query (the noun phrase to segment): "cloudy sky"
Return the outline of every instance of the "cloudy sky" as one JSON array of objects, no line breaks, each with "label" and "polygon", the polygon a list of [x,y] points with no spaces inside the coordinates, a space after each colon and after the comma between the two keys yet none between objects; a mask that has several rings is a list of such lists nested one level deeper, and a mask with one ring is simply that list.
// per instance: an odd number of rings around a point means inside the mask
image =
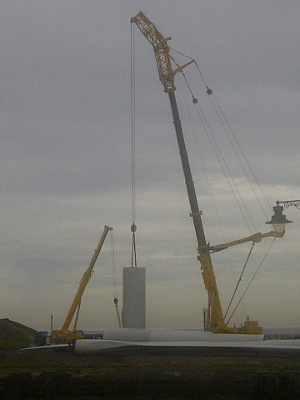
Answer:
[{"label": "cloudy sky", "polygon": [[[1,0],[0,28],[1,34],[0,68],[1,74],[1,173],[0,318],[8,318],[38,329],[50,329],[50,317],[53,313],[55,329],[61,327],[83,273],[88,266],[105,224],[112,226],[119,299],[122,307],[122,269],[131,263],[132,186],[131,181],[131,31],[130,18],[142,10],[164,35],[173,37],[170,46],[196,60],[207,83],[212,90],[238,144],[236,152],[231,149],[197,69],[192,66],[185,70],[186,76],[211,129],[207,135],[182,77],[176,77],[176,94],[207,241],[216,244],[240,238],[259,231],[267,231],[266,216],[270,219],[276,200],[299,200],[299,131],[300,87],[299,72],[300,4],[296,1],[241,0],[179,1],[92,0],[70,1]],[[168,99],[158,78],[152,47],[135,27],[136,121],[136,196],[137,254],[138,266],[147,269],[147,327],[202,327],[202,311],[208,302],[197,258],[197,248]],[[293,224],[288,225],[285,237],[275,241],[231,322],[238,325],[248,316],[259,321],[262,326],[300,326],[299,304],[300,212],[293,206],[284,211]],[[117,325],[113,299],[111,239],[108,235],[83,299],[78,328],[95,329]],[[228,304],[251,245],[246,244],[212,257],[224,312]],[[272,238],[255,246],[240,287],[242,293],[270,247]],[[210,133],[222,156],[211,147]],[[247,206],[246,218],[239,212]],[[223,169],[231,172],[225,178]]]}]

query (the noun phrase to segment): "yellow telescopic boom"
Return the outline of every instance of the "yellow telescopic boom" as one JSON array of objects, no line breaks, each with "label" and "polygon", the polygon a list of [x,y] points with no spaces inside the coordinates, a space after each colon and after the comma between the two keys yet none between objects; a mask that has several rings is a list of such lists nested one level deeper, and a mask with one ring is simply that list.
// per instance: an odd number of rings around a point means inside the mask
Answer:
[{"label": "yellow telescopic boom", "polygon": [[[108,232],[114,229],[106,225],[105,225],[103,233],[101,237],[98,245],[94,253],[90,263],[81,280],[79,284],[79,287],[73,301],[64,323],[61,330],[52,330],[52,341],[56,341],[58,340],[67,343],[75,339],[82,338],[83,336],[82,331],[76,331],[77,326],[78,316],[79,311],[82,297],[85,289],[93,273],[93,268],[96,262],[100,252],[103,244]],[[77,314],[73,330],[70,332],[69,327],[76,311],[77,309]]]}]

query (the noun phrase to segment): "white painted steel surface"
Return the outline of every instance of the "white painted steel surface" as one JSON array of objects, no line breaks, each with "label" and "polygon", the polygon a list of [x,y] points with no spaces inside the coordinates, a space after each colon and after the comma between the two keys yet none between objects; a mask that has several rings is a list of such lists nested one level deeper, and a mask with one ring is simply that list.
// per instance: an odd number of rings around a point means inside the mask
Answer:
[{"label": "white painted steel surface", "polygon": [[300,340],[280,340],[258,341],[235,342],[231,341],[201,341],[159,342],[132,342],[109,340],[81,339],[76,341],[75,346],[75,350],[76,354],[93,354],[101,352],[103,350],[124,347],[128,347],[137,348],[141,347],[148,348],[177,348],[183,348],[181,347],[199,349],[203,348],[230,349],[253,350],[268,350],[277,354],[278,352],[289,351],[300,355]]},{"label": "white painted steel surface", "polygon": [[216,334],[209,332],[190,330],[145,329],[124,329],[107,329],[103,331],[103,339],[110,340],[132,342],[184,342],[192,341],[194,342],[201,341],[217,342],[215,341],[234,342],[251,342],[262,341],[264,337],[263,335],[233,334]]},{"label": "white painted steel surface", "polygon": [[118,329],[113,328],[109,329],[105,329],[103,332],[103,339],[106,340],[124,341],[129,342],[148,342],[150,337],[150,330],[148,329],[134,329],[126,328]]},{"label": "white painted steel surface", "polygon": [[143,329],[146,328],[146,272],[145,268],[137,267],[130,267],[126,268],[123,268],[123,301],[122,320],[122,324],[124,328],[139,328]]}]

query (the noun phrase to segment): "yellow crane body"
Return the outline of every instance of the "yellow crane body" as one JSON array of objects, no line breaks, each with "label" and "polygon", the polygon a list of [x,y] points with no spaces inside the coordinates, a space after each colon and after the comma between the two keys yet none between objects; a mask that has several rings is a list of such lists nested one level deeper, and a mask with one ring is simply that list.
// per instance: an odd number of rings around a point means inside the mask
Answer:
[{"label": "yellow crane body", "polygon": [[218,289],[211,258],[211,253],[225,249],[229,247],[251,241],[258,242],[267,237],[283,237],[284,231],[280,233],[273,231],[263,234],[259,233],[242,239],[219,245],[211,246],[206,242],[201,217],[202,213],[199,209],[190,167],[186,149],[175,96],[175,91],[174,78],[177,72],[181,72],[187,66],[194,62],[196,64],[195,60],[191,59],[188,63],[181,66],[172,67],[172,59],[168,42],[172,38],[166,38],[159,32],[154,24],[140,11],[137,15],[131,18],[131,23],[135,23],[154,49],[159,77],[163,85],[165,91],[169,96],[174,122],[175,129],[182,163],[191,210],[191,216],[193,219],[198,245],[198,259],[201,263],[201,267],[204,284],[208,294],[208,307],[206,315],[205,324],[207,330],[218,333],[238,333],[261,334],[262,330],[257,321],[245,321],[244,326],[237,328],[231,328],[227,326],[224,320]]},{"label": "yellow crane body", "polygon": [[[51,339],[51,343],[69,343],[77,339],[84,338],[82,330],[77,330],[77,325],[80,307],[82,297],[86,287],[93,274],[93,268],[96,262],[100,252],[105,239],[108,233],[112,228],[106,225],[105,225],[103,233],[100,239],[97,247],[94,253],[89,265],[82,278],[79,284],[79,287],[73,301],[63,325],[60,330],[52,330]],[[77,312],[74,324],[73,330],[69,330],[69,327],[76,312]]]}]

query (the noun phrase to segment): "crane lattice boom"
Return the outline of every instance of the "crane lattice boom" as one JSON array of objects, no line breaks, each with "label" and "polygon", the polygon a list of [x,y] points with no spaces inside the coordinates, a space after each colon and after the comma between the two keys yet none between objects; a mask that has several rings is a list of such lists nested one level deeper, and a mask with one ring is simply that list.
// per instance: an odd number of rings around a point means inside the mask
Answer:
[{"label": "crane lattice boom", "polygon": [[131,23],[135,23],[146,38],[150,42],[153,47],[156,59],[159,77],[163,85],[166,93],[167,92],[173,91],[177,88],[174,85],[174,75],[169,54],[169,47],[167,41],[172,38],[166,38],[158,31],[153,23],[141,12],[131,19]]}]

